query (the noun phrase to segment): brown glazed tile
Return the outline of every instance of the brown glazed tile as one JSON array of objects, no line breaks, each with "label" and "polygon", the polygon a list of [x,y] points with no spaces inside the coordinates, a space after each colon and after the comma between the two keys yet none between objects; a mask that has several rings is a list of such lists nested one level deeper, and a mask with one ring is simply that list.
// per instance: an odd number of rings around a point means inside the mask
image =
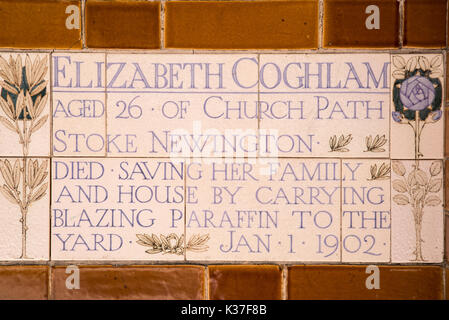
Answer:
[{"label": "brown glazed tile", "polygon": [[46,300],[48,297],[48,266],[0,266],[0,300]]},{"label": "brown glazed tile", "polygon": [[447,269],[445,270],[446,276],[446,287],[445,285],[446,291],[446,300],[449,300],[449,269]]},{"label": "brown glazed tile", "polygon": [[86,7],[86,40],[88,48],[107,48],[130,49],[134,48],[151,49],[160,48],[160,2],[129,1],[105,2],[107,1],[88,0]]},{"label": "brown glazed tile", "polygon": [[2,28],[0,28],[0,47],[5,48],[54,48],[58,49],[81,48],[81,21],[79,21],[80,29],[66,29],[66,21],[71,15],[66,13],[66,8],[72,4],[80,8],[80,1],[73,0],[71,1],[41,0],[37,1],[33,0],[0,0],[0,20],[2,24]]},{"label": "brown glazed tile", "polygon": [[80,289],[67,289],[65,283],[68,276],[65,265],[52,268],[52,299],[63,300],[82,299],[80,300],[114,299],[129,300],[127,299],[144,300],[166,300],[177,299],[181,300],[200,299],[204,299],[204,267],[198,266],[189,266],[178,265],[174,266],[125,266],[121,267],[103,266],[80,266]]},{"label": "brown glazed tile", "polygon": [[404,45],[406,47],[433,47],[437,48],[446,46],[446,0],[405,0]]},{"label": "brown glazed tile", "polygon": [[366,266],[331,266],[293,266],[289,268],[288,279],[288,298],[292,300],[307,300],[311,299],[330,300],[351,299],[355,300],[376,299],[389,299],[393,300],[402,299],[443,299],[443,268],[436,266],[379,266],[380,272],[380,289],[374,289],[368,290],[365,285],[366,280],[372,273],[366,274]]},{"label": "brown glazed tile", "polygon": [[[444,215],[445,225],[444,232],[446,240],[446,244],[445,249],[446,247],[445,258],[448,263],[449,261],[449,214],[446,210],[446,214]],[[446,289],[449,284],[449,283],[446,283]]]},{"label": "brown glazed tile", "polygon": [[[449,261],[449,214],[446,210],[445,219],[445,258],[448,263]],[[449,286],[449,283],[447,283],[447,286]]]},{"label": "brown glazed tile", "polygon": [[[371,1],[361,0],[357,1],[349,0],[325,0],[324,5],[324,36],[323,41],[324,47],[357,48],[390,48],[399,46],[399,2],[396,0],[379,0]],[[366,24],[366,20],[371,14],[364,13],[369,5],[374,5],[378,7],[380,19],[379,29],[367,29]]]},{"label": "brown glazed tile", "polygon": [[269,265],[218,265],[214,266],[209,266],[209,299],[214,300],[281,300],[281,292],[282,272],[279,266]]},{"label": "brown glazed tile", "polygon": [[302,1],[252,1],[248,2],[240,1],[187,1],[181,2],[175,1],[165,2],[165,46],[169,48],[229,49],[268,49],[283,48],[288,49],[317,48],[318,26],[318,0],[304,0]]}]

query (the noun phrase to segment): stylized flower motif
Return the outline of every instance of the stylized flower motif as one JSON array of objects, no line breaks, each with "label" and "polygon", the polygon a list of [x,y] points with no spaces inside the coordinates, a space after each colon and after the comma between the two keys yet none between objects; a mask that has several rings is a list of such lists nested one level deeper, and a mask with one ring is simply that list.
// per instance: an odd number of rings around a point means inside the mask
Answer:
[{"label": "stylized flower motif", "polygon": [[410,110],[419,111],[424,109],[431,105],[435,97],[435,89],[432,84],[427,78],[420,76],[416,75],[405,80],[402,84],[400,90],[400,99],[404,106]]},{"label": "stylized flower motif", "polygon": [[415,236],[416,243],[414,252],[415,258],[413,261],[424,261],[423,252],[424,248],[422,244],[423,243],[422,234],[423,221],[429,213],[425,212],[427,207],[436,207],[441,205],[442,201],[440,192],[443,186],[442,171],[442,162],[438,160],[432,162],[428,170],[430,176],[423,170],[419,168],[420,161],[416,161],[416,165],[411,165],[413,169],[407,174],[406,168],[402,162],[396,160],[392,162],[392,168],[395,175],[399,176],[398,179],[393,179],[391,184],[394,191],[392,200],[396,205],[409,207],[411,213],[414,221],[415,229]]},{"label": "stylized flower motif", "polygon": [[0,161],[0,172],[5,183],[0,187],[0,191],[7,200],[19,207],[21,216],[20,221],[22,228],[22,253],[19,259],[28,259],[27,252],[27,232],[30,228],[26,225],[30,206],[47,194],[48,182],[46,182],[48,161],[34,160],[28,157],[32,135],[46,124],[49,116],[43,114],[46,107],[48,98],[46,77],[48,69],[48,57],[44,55],[35,57],[33,62],[27,53],[24,62],[22,57],[19,53],[14,59],[11,53],[8,60],[0,56],[0,122],[4,127],[17,134],[19,143],[22,147],[22,157],[21,161],[16,160],[12,166],[8,160]]},{"label": "stylized flower motif", "polygon": [[196,234],[192,235],[186,244],[184,240],[185,238],[183,233],[181,236],[172,233],[167,236],[161,234],[159,238],[156,234],[136,234],[138,239],[137,244],[151,248],[145,251],[145,252],[149,254],[158,254],[156,253],[170,254],[183,255],[187,250],[197,252],[202,252],[207,251],[209,247],[206,244],[209,239],[210,239],[209,234],[202,235]]}]

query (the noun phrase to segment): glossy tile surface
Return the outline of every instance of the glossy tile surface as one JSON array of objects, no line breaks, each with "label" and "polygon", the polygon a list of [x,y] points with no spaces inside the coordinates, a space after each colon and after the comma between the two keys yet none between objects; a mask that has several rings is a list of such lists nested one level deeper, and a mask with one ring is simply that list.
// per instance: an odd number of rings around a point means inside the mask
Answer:
[{"label": "glossy tile surface", "polygon": [[422,0],[407,0],[405,3],[404,42],[404,46],[409,47],[418,47],[441,48],[446,45],[446,17],[447,3],[443,0],[434,0],[430,1]]},{"label": "glossy tile surface", "polygon": [[[403,299],[418,300],[443,300],[443,275],[441,267],[433,266],[424,267],[388,266],[380,266],[378,273],[378,282],[369,277],[373,275],[373,271],[366,272],[366,266],[291,266],[288,272],[288,299],[295,300],[342,300],[346,299],[355,300],[372,300],[376,299],[385,300],[399,300]],[[366,286],[366,282],[370,284],[371,290]],[[377,282],[378,288],[374,287]]]},{"label": "glossy tile surface", "polygon": [[[437,53],[399,55],[394,53],[318,54],[252,54],[167,54],[112,52],[56,52],[50,53],[4,53],[0,64],[2,81],[1,112],[5,143],[2,160],[3,195],[5,202],[3,260],[13,260],[21,258],[21,248],[27,248],[27,258],[45,260],[50,260],[118,261],[275,262],[389,263],[396,262],[442,263],[444,250],[443,203],[443,139],[444,55]],[[22,202],[30,213],[24,224],[20,211]],[[25,175],[20,169],[26,161]],[[27,197],[35,198],[31,206]]]},{"label": "glossy tile surface", "polygon": [[49,175],[50,163],[49,158],[1,158],[0,163],[1,179],[1,197],[2,205],[0,209],[0,260],[49,260],[49,219],[50,179]]},{"label": "glossy tile surface", "polygon": [[108,145],[108,156],[138,156],[155,157],[160,156],[183,157],[241,157],[257,153],[255,146],[257,142],[257,55],[188,55],[108,54],[107,80],[108,134],[110,138]]},{"label": "glossy tile surface", "polygon": [[281,289],[282,283],[281,270],[279,266],[258,265],[246,266],[242,265],[238,266],[224,265],[219,266],[208,266],[209,276],[209,299],[214,300],[281,300]]},{"label": "glossy tile surface", "polygon": [[324,5],[324,46],[335,48],[390,48],[399,46],[399,3],[395,0],[370,1],[330,0],[325,0]]},{"label": "glossy tile surface", "polygon": [[390,236],[391,226],[390,203],[390,182],[391,168],[389,159],[369,160],[343,160],[342,167],[342,261],[347,262],[390,262]]},{"label": "glossy tile surface", "polygon": [[218,160],[197,162],[187,165],[187,182],[188,194],[186,210],[186,233],[188,239],[197,236],[204,237],[207,247],[202,250],[187,250],[187,260],[267,261],[340,261],[339,239],[340,235],[340,161],[333,159],[314,160],[288,159],[262,159],[265,161],[253,162],[228,163]]},{"label": "glossy tile surface", "polygon": [[446,213],[445,216],[445,236],[446,234],[445,240],[446,238],[445,245],[445,261],[449,261],[449,237],[447,237],[447,236],[449,229],[449,214]]},{"label": "glossy tile surface", "polygon": [[443,176],[442,161],[438,160],[431,161],[424,160],[410,161],[392,160],[392,166],[391,190],[392,200],[391,204],[392,228],[392,262],[414,262],[421,263],[442,262],[444,249],[443,226]]},{"label": "glossy tile surface", "polygon": [[165,47],[170,48],[226,49],[272,49],[316,48],[318,44],[318,0],[306,0],[304,1],[258,1],[254,2],[230,1],[225,3],[217,1],[171,1],[165,3]]},{"label": "glossy tile surface", "polygon": [[86,42],[88,48],[105,48],[154,49],[160,47],[160,3],[157,1],[153,2],[135,1],[116,1],[112,2],[91,0],[86,3]]},{"label": "glossy tile surface", "polygon": [[71,0],[67,1],[43,0],[38,1],[30,0],[15,1],[13,0],[2,0],[0,3],[0,19],[7,28],[0,29],[0,47],[7,48],[32,48],[41,49],[46,48],[69,49],[74,49],[81,48],[81,1],[77,1]]},{"label": "glossy tile surface", "polygon": [[204,299],[204,267],[198,266],[188,266],[179,265],[175,266],[125,266],[121,267],[103,266],[79,266],[79,289],[68,289],[66,285],[66,280],[71,274],[70,270],[66,275],[66,268],[62,266],[52,268],[52,299],[59,300],[114,300],[118,299],[123,300],[188,300],[192,299],[197,300]]},{"label": "glossy tile surface", "polygon": [[392,114],[390,118],[391,124],[391,157],[395,159],[439,159],[443,158],[444,120],[443,104],[444,90],[444,69],[443,56],[439,54],[430,54],[420,55],[416,54],[404,55],[391,54],[391,88],[391,108]]},{"label": "glossy tile surface", "polygon": [[446,270],[446,300],[449,300],[449,289],[448,285],[449,281],[449,273],[447,268]]},{"label": "glossy tile surface", "polygon": [[444,127],[445,125],[444,146],[444,155],[446,158],[449,157],[449,117],[449,108],[445,107],[444,109],[445,115],[445,122]]},{"label": "glossy tile surface", "polygon": [[50,156],[49,146],[50,140],[49,134],[51,117],[50,112],[50,85],[49,81],[50,73],[50,55],[45,53],[31,53],[0,52],[0,74],[1,84],[0,93],[1,97],[0,102],[1,110],[0,143],[2,147],[1,156]]},{"label": "glossy tile surface", "polygon": [[94,54],[78,53],[61,53],[52,54],[53,76],[52,86],[53,90],[53,127],[52,152],[54,156],[104,156],[106,152],[106,111],[105,76],[105,53]]},{"label": "glossy tile surface", "polygon": [[48,299],[48,274],[49,266],[0,266],[0,300],[44,300]]},{"label": "glossy tile surface", "polygon": [[53,181],[52,188],[53,194],[51,212],[52,260],[174,260],[183,261],[185,252],[183,214],[184,204],[184,171],[182,162],[173,163],[165,159],[136,159],[63,158],[53,159],[52,166]]},{"label": "glossy tile surface", "polygon": [[[90,0],[0,0],[0,162],[0,299],[122,300],[171,299],[448,299],[449,213],[447,114],[447,0],[258,0],[254,1]],[[150,307],[144,315],[154,316]]]},{"label": "glossy tile surface", "polygon": [[[261,153],[282,157],[371,157],[388,157],[389,153],[389,54],[380,54],[360,55],[356,54],[320,55],[298,55],[294,54],[284,55],[260,55],[260,97],[261,101],[260,130]],[[371,136],[370,145],[366,142]]]}]

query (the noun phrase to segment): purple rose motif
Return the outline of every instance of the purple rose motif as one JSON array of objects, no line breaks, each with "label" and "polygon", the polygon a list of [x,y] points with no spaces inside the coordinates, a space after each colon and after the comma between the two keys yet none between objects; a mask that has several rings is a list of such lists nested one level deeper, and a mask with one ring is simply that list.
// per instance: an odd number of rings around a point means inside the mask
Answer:
[{"label": "purple rose motif", "polygon": [[416,75],[405,80],[402,84],[400,90],[400,99],[404,106],[409,109],[415,111],[419,111],[424,109],[431,105],[435,97],[435,89],[432,84],[427,78],[420,76]]}]

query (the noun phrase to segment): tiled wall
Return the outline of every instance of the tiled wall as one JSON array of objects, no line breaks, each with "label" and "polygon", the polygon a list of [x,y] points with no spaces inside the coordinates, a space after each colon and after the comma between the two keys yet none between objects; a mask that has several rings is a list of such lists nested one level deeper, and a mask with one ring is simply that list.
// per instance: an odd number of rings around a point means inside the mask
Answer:
[{"label": "tiled wall", "polygon": [[[0,299],[448,299],[449,215],[448,188],[442,186],[448,175],[449,140],[446,108],[447,0],[404,0],[198,1],[0,0],[0,19],[5,27],[0,29],[1,182],[0,219]],[[238,162],[223,176],[224,164],[209,155],[204,163],[172,162],[173,154],[163,148],[150,149],[148,131],[161,137],[167,130],[190,129],[195,121],[200,121],[205,129],[277,130],[281,135],[308,134],[312,130],[318,142],[308,152],[306,141],[302,141],[302,150],[290,149],[287,143],[278,142],[280,173],[260,174],[263,162],[249,168]],[[213,94],[221,101],[265,100],[268,105],[295,98],[300,87],[305,105],[314,104],[314,91],[290,75],[291,69],[319,67],[319,73],[327,74],[326,83],[317,85],[334,105],[332,113],[321,105],[320,123],[305,119],[298,125],[302,110],[297,104],[290,107],[295,121],[275,119],[275,115],[212,120],[197,110],[170,121],[161,116],[162,105],[168,101],[179,103],[181,113],[184,99],[199,106]],[[173,194],[173,202],[129,205],[114,195],[108,201],[123,209],[141,210],[148,224],[148,212],[159,212],[157,227],[116,227],[121,238],[130,241],[113,250],[117,239],[103,230],[92,232],[91,212],[102,214],[104,189],[132,188],[137,181],[143,185],[166,184],[183,191],[183,198]],[[195,214],[206,208],[211,212],[225,210],[237,212],[240,204],[253,204],[255,191],[282,190],[295,184],[287,179],[294,176],[304,189],[321,188],[329,201],[311,193],[309,204],[300,199],[310,213],[286,216],[291,210],[288,192],[254,205],[253,211],[283,212],[278,228],[267,236],[271,215],[258,225],[244,215],[233,221],[225,214],[218,220],[207,214]],[[430,102],[422,107],[412,97],[408,104],[399,98],[408,81],[418,71],[424,90],[415,94]],[[345,200],[344,190],[370,188],[381,201],[362,204]],[[338,99],[364,99],[377,102],[376,106],[360,101],[364,116],[344,112]],[[325,179],[299,179],[297,168],[326,170]],[[94,193],[98,197],[88,203],[75,200],[76,186]],[[258,242],[255,250],[238,231],[233,224],[248,224],[247,230]],[[230,193],[230,203],[212,203],[216,185]],[[79,289],[69,285],[75,272],[70,266],[79,266]],[[230,237],[239,244],[232,252],[222,245]],[[309,214],[316,228],[303,228]],[[375,215],[356,220],[360,215],[360,208]],[[206,75],[194,81],[195,66]],[[157,174],[156,163],[172,176]],[[236,203],[232,200],[236,188],[242,188]],[[75,103],[78,115],[71,114],[69,103]],[[143,179],[145,169],[157,177]],[[377,9],[381,17],[378,28],[374,17]],[[268,238],[275,249],[265,251]],[[151,66],[156,77],[145,77]],[[379,273],[379,288],[371,277]],[[273,72],[274,68],[284,69],[284,74]],[[188,64],[194,72],[183,73]],[[94,178],[101,166],[101,178]],[[318,75],[310,72],[312,83]]]}]

